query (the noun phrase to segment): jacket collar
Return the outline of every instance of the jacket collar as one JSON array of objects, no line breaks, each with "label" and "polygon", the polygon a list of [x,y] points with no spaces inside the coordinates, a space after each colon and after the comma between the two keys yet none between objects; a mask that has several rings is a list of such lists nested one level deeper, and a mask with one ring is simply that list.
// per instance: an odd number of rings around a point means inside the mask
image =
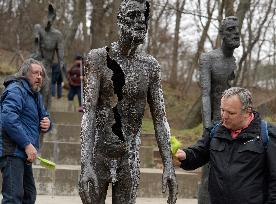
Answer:
[{"label": "jacket collar", "polygon": [[[261,120],[260,116],[258,112],[253,112],[254,116],[254,118],[247,128],[243,129],[240,134],[235,138],[237,139],[252,139],[259,135],[260,131],[260,124]],[[221,125],[217,128],[217,129],[214,137],[221,138],[229,140],[233,140],[231,136],[231,130],[230,130],[225,127]]]}]

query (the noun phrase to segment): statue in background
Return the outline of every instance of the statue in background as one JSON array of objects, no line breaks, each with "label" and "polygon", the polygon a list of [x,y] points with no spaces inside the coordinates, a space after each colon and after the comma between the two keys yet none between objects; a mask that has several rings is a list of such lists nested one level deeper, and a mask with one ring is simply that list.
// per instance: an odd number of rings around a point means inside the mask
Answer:
[{"label": "statue in background", "polygon": [[[225,18],[222,22],[219,32],[221,36],[222,40],[222,44],[220,48],[211,51],[207,53],[202,54],[199,62],[200,78],[200,82],[202,93],[202,119],[204,128],[210,129],[215,121],[220,121],[220,102],[223,92],[227,89],[231,87],[230,82],[232,80],[234,80],[235,76],[234,71],[236,67],[235,59],[233,55],[234,49],[239,47],[240,43],[239,23],[237,18],[233,16],[230,16]],[[209,199],[208,190],[208,178],[209,170],[207,165],[203,169],[202,182],[201,186],[199,190],[199,204],[206,204],[210,203]]]},{"label": "statue in background", "polygon": [[164,166],[162,181],[164,191],[169,187],[169,193],[168,204],[176,204],[177,185],[170,147],[170,129],[166,118],[163,94],[161,87],[160,71],[160,67],[157,61],[151,56],[141,52],[137,49],[139,45],[143,43],[147,32],[150,8],[148,0],[124,0],[121,4],[117,18],[120,31],[120,37],[118,42],[112,43],[110,47],[95,49],[90,51],[85,61],[84,72],[84,113],[82,118],[81,131],[81,172],[79,184],[79,193],[83,203],[104,204],[109,183],[112,183],[112,204],[134,204],[136,200],[136,196],[139,184],[140,170],[139,161],[140,138],[141,128],[146,102],[148,100],[154,124],[157,142]]},{"label": "statue in background", "polygon": [[58,30],[52,27],[52,25],[56,17],[56,12],[52,4],[49,4],[48,8],[48,12],[47,21],[45,21],[45,25],[36,24],[34,29],[35,45],[35,51],[32,55],[32,57],[42,62],[46,70],[49,80],[45,82],[41,92],[43,96],[44,104],[46,109],[50,109],[51,103],[51,90],[50,92],[51,84],[52,71],[51,67],[54,59],[55,53],[57,54],[57,59],[60,66],[63,71],[63,76],[67,76],[64,73],[64,49],[63,38],[62,33]]}]

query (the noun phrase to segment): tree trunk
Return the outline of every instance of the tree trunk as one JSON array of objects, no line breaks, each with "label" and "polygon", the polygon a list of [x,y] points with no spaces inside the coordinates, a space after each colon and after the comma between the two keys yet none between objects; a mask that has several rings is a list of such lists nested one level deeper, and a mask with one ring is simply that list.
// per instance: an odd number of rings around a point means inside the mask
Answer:
[{"label": "tree trunk", "polygon": [[245,17],[245,15],[250,8],[251,1],[249,0],[240,0],[237,10],[236,15],[237,19],[238,17],[239,23],[240,27],[239,25],[240,30],[240,32],[243,24],[243,21]]},{"label": "tree trunk", "polygon": [[113,42],[117,41],[119,38],[117,24],[117,15],[118,11],[121,1],[119,0],[113,0],[112,5],[112,14],[111,12],[109,23],[110,23],[109,28],[108,38],[107,42],[108,40],[108,45],[109,45]]},{"label": "tree trunk", "polygon": [[225,0],[225,14],[226,18],[228,16],[234,16],[235,15],[234,8],[234,0]]},{"label": "tree trunk", "polygon": [[186,81],[187,81],[185,86],[183,90],[184,94],[187,93],[189,88],[191,84],[194,71],[198,65],[198,61],[200,56],[203,51],[204,47],[204,44],[206,40],[208,32],[210,26],[213,13],[217,2],[215,1],[212,8],[210,6],[210,0],[208,2],[209,7],[208,8],[208,19],[206,24],[201,35],[201,36],[200,40],[198,44],[198,48],[196,53],[192,61],[192,65],[188,72],[188,75]]},{"label": "tree trunk", "polygon": [[78,27],[82,19],[82,15],[85,15],[85,7],[83,4],[87,3],[85,1],[81,1],[73,0],[73,6],[74,10],[73,12],[72,25],[70,26],[70,30],[68,27],[68,31],[67,29],[65,38],[64,47],[68,54],[68,52],[71,48],[72,43],[74,40],[76,33],[78,29]]},{"label": "tree trunk", "polygon": [[[169,1],[167,0],[166,1],[160,12],[158,13],[156,19],[152,22],[153,26],[151,27],[153,28],[152,33],[151,42],[152,40],[151,47],[151,51],[150,55],[151,53],[155,58],[158,54],[158,50],[159,51],[158,47],[158,43],[156,42],[158,42],[159,26],[160,20],[162,17],[165,11],[166,7],[167,6]],[[152,4],[151,5],[155,4],[154,3],[153,0],[152,0]]]},{"label": "tree trunk", "polygon": [[181,6],[180,4],[180,0],[177,0],[176,5],[176,17],[175,28],[174,37],[172,59],[172,64],[170,78],[170,84],[172,88],[176,88],[177,84],[178,70],[177,68],[178,64],[178,57],[179,39],[179,35],[181,19],[182,12],[184,8],[185,2],[185,0],[182,1]]},{"label": "tree trunk", "polygon": [[103,8],[105,1],[101,0],[91,0],[92,6],[93,6],[92,13],[91,27],[90,28],[92,37],[91,42],[91,49],[103,47],[106,43],[105,42],[105,34],[106,36],[105,29],[104,30],[105,26],[103,19],[105,13]]},{"label": "tree trunk", "polygon": [[[240,75],[242,75],[242,66],[248,55],[252,50],[254,46],[258,41],[260,37],[261,33],[261,32],[271,10],[273,0],[270,0],[268,7],[265,13],[265,17],[264,18],[260,24],[257,30],[255,38],[253,39],[251,43],[248,44],[248,47],[246,51],[244,51],[238,65],[238,69],[236,75],[236,77],[234,81],[234,85],[240,85],[241,77]],[[269,20],[272,20],[272,16],[271,19]]]},{"label": "tree trunk", "polygon": [[[221,26],[221,23],[223,19],[223,15],[225,0],[222,0],[219,6],[219,11],[218,22],[219,20],[218,28],[222,27]],[[216,40],[216,43],[215,48],[219,48],[221,45],[221,37],[219,33],[220,32],[218,32]]]}]

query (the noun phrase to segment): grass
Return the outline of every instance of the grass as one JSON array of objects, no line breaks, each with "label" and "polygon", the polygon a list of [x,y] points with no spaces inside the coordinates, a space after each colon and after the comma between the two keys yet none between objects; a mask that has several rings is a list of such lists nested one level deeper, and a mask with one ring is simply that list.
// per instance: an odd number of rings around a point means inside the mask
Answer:
[{"label": "grass", "polygon": [[18,70],[15,68],[15,66],[8,64],[10,63],[4,62],[0,62],[0,75],[9,75],[14,73]]},{"label": "grass", "polygon": [[273,116],[268,116],[264,117],[264,121],[265,120],[271,123],[274,123],[275,126],[276,122],[276,115],[271,115]]},{"label": "grass", "polygon": [[[202,124],[201,124],[196,127],[191,129],[183,129],[171,128],[171,135],[176,137],[176,138],[182,142],[183,146],[188,146],[195,143],[199,137],[200,138],[202,135],[202,128],[203,130]],[[142,133],[145,134],[154,134],[154,128],[152,120],[148,118],[146,118],[143,120],[142,127]]]}]

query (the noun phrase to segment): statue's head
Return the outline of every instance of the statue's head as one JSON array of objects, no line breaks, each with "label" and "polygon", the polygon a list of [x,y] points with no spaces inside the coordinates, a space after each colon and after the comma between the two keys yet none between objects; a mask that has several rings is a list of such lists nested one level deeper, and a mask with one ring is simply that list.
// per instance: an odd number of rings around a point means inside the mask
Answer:
[{"label": "statue's head", "polygon": [[240,46],[240,38],[239,27],[239,23],[237,17],[233,16],[228,16],[230,17],[227,17],[223,20],[219,31],[223,41],[227,47],[234,48],[236,48]]},{"label": "statue's head", "polygon": [[47,19],[46,30],[49,30],[51,27],[56,17],[56,12],[52,4],[49,4],[48,9],[48,14]]},{"label": "statue's head", "polygon": [[143,43],[144,40],[147,32],[149,16],[150,14],[150,6],[148,0],[123,0],[120,6],[117,18],[118,25],[120,30],[120,38],[126,42],[130,42],[135,44],[139,44]]}]

